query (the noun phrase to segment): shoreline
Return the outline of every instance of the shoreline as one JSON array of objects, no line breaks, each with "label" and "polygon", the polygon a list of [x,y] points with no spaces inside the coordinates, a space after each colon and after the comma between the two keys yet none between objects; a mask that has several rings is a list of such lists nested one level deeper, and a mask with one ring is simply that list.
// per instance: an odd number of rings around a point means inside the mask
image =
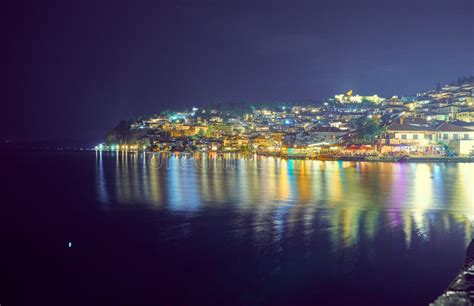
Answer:
[{"label": "shoreline", "polygon": [[474,271],[474,238],[467,247],[463,266],[446,289],[434,302],[429,304],[431,306],[454,305],[471,305],[474,301],[474,291],[472,275]]},{"label": "shoreline", "polygon": [[338,157],[325,157],[321,158],[315,157],[316,158],[308,157],[310,158],[302,157],[282,157],[280,158],[289,159],[316,160],[327,161],[348,161],[371,162],[384,162],[407,163],[429,163],[438,162],[451,163],[474,162],[474,157],[385,157],[363,156],[340,156]]},{"label": "shoreline", "polygon": [[329,161],[343,161],[366,162],[381,162],[404,163],[474,163],[474,156],[450,157],[441,157],[405,156],[401,157],[387,156],[330,156],[326,155],[322,156],[302,156],[296,155],[292,156],[288,155],[271,154],[253,153],[249,154],[236,152],[200,152],[160,151],[156,152],[144,151],[120,151],[104,150],[100,151],[92,149],[67,149],[37,150],[0,150],[0,152],[26,152],[30,153],[49,152],[57,153],[58,152],[96,152],[113,153],[117,152],[129,154],[145,153],[148,154],[165,154],[186,155],[190,155],[198,153],[203,154],[208,154],[223,155],[230,154],[243,156],[274,157],[289,160],[306,160]]},{"label": "shoreline", "polygon": [[[415,157],[405,156],[401,157],[381,156],[313,156],[315,157],[307,156],[294,156],[284,155],[255,153],[246,155],[251,156],[255,155],[259,157],[274,157],[289,160],[306,160],[329,161],[344,161],[367,162],[384,162],[407,163],[434,163],[432,162],[441,163],[474,163],[474,156],[454,157]],[[145,152],[149,154],[181,154],[185,155],[198,153],[205,154],[212,154],[223,155],[228,154],[245,155],[244,153],[232,152],[177,152],[164,151],[160,152]]]}]

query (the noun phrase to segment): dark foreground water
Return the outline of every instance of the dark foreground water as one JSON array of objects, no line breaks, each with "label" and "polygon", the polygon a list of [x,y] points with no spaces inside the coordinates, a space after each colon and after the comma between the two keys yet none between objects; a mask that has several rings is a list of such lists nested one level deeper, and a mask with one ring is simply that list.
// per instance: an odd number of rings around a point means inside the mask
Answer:
[{"label": "dark foreground water", "polygon": [[86,152],[82,153],[38,153],[2,154],[1,249],[1,276],[0,301],[3,305],[297,305],[427,305],[445,289],[462,264],[466,245],[470,242],[474,217],[474,164],[408,164],[304,161],[288,161],[271,158],[245,159],[216,156],[199,156],[192,158],[169,157]]}]

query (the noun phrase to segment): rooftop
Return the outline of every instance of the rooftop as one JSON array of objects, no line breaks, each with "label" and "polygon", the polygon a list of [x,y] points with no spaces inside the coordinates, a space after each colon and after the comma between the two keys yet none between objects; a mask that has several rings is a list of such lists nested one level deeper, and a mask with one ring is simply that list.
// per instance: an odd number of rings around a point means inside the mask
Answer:
[{"label": "rooftop", "polygon": [[458,126],[445,122],[435,128],[436,131],[451,132],[473,132],[470,129]]}]

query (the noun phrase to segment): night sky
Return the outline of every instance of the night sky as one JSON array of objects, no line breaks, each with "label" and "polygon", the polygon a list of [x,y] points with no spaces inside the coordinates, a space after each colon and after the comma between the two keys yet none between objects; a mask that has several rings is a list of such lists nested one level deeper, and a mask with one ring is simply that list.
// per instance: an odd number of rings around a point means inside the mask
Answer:
[{"label": "night sky", "polygon": [[93,142],[102,140],[105,133],[121,119],[148,113],[156,113],[164,108],[176,105],[198,106],[213,103],[249,101],[260,102],[297,101],[303,99],[323,99],[352,88],[355,93],[381,95],[408,94],[436,87],[437,82],[455,81],[459,76],[474,74],[474,0],[415,0],[239,1],[230,0],[210,1],[16,1],[1,1],[2,51],[4,74],[2,94],[1,137],[13,139],[75,139]]}]

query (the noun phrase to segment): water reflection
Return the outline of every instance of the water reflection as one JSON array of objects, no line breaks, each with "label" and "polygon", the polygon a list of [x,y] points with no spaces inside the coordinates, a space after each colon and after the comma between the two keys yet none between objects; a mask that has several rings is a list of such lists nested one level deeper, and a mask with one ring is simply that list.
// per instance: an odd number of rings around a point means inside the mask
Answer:
[{"label": "water reflection", "polygon": [[242,237],[251,232],[256,245],[263,244],[277,244],[300,235],[308,245],[315,236],[323,234],[335,250],[358,246],[362,243],[373,241],[381,233],[400,233],[405,247],[409,249],[414,241],[428,241],[435,235],[461,230],[466,244],[471,241],[474,216],[474,193],[472,183],[474,164],[421,164],[283,160],[277,158],[243,157],[232,155],[170,155],[103,153],[98,152],[96,156],[96,187],[98,200],[111,209],[127,207],[160,209],[191,216],[201,215],[214,211],[227,211],[232,219],[230,227],[235,237]]}]

